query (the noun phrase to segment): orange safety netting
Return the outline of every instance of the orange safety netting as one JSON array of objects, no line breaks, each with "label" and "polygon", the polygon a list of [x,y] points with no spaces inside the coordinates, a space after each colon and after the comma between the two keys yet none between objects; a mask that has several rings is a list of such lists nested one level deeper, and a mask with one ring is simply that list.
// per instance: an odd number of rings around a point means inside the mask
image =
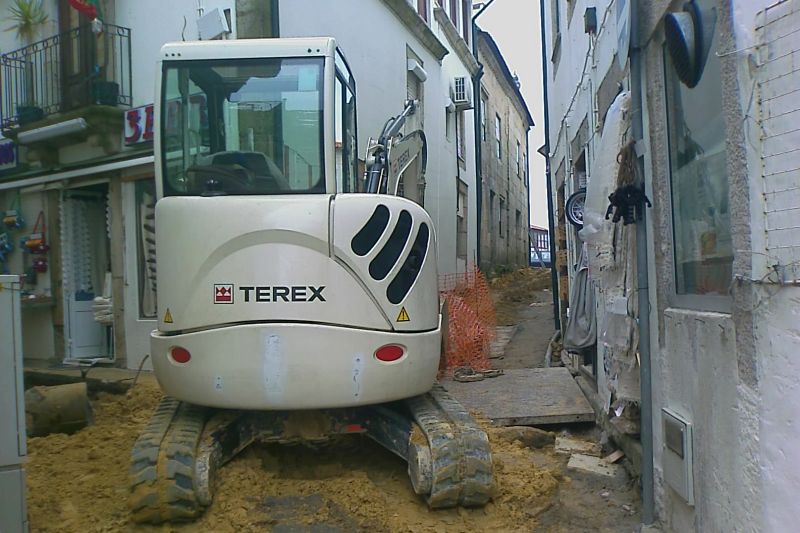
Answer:
[{"label": "orange safety netting", "polygon": [[446,343],[445,353],[440,364],[440,374],[448,373],[460,367],[470,367],[475,370],[485,370],[490,368],[489,358],[490,352],[490,345],[495,333],[495,311],[487,280],[476,266],[469,266],[467,272],[440,276],[439,284],[442,300],[447,304],[448,322],[448,339]]}]

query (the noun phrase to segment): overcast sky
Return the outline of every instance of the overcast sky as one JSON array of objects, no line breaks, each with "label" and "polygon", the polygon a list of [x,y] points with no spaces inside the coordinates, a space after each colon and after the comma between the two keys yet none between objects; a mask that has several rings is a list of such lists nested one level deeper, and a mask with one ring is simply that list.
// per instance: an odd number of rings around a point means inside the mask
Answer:
[{"label": "overcast sky", "polygon": [[539,2],[535,0],[495,0],[478,19],[478,26],[491,34],[499,47],[511,71],[518,74],[521,84],[521,90],[535,123],[529,135],[529,168],[531,188],[531,224],[547,228],[547,208],[544,158],[536,152],[544,143],[544,126],[541,69],[541,46],[539,14]]}]

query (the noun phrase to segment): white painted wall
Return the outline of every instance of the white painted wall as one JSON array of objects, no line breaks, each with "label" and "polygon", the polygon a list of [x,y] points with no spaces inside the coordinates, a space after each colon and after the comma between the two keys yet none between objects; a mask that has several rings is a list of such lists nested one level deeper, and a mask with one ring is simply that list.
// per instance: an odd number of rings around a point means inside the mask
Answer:
[{"label": "white painted wall", "polygon": [[[153,319],[146,319],[140,318],[139,307],[139,282],[137,229],[135,181],[123,183],[122,190],[123,222],[124,233],[126,237],[123,247],[124,267],[124,293],[125,307],[124,320],[126,348],[126,364],[129,369],[137,369],[150,351],[150,333],[157,328],[157,321]],[[149,357],[142,368],[152,371],[152,363]],[[133,173],[144,169],[132,169]]]},{"label": "white painted wall", "polygon": [[770,300],[759,321],[758,334],[761,365],[760,371],[762,400],[760,410],[760,464],[764,505],[764,531],[792,531],[797,529],[797,497],[800,492],[800,429],[797,418],[800,411],[800,308],[800,288],[788,287],[773,295],[774,289],[761,292],[760,296]]},{"label": "white painted wall", "polygon": [[[660,317],[659,287],[673,282],[657,278],[655,249],[663,239],[669,239],[669,225],[652,219],[648,225],[653,376],[654,459],[658,518],[672,531],[797,531],[797,496],[800,492],[800,427],[796,420],[800,407],[800,287],[779,284],[771,265],[779,263],[787,281],[797,280],[800,257],[800,215],[796,174],[800,164],[800,153],[794,151],[800,139],[793,137],[800,108],[796,97],[782,95],[797,88],[800,79],[790,58],[800,53],[797,39],[780,35],[794,35],[800,25],[800,12],[796,0],[734,0],[730,3],[733,20],[734,43],[730,49],[712,51],[736,61],[740,95],[739,107],[725,108],[727,122],[744,120],[744,159],[737,159],[730,146],[728,171],[747,174],[751,190],[731,190],[731,201],[749,201],[751,219],[746,221],[752,246],[751,258],[735,252],[751,269],[733,289],[753,292],[752,302],[733,300],[740,313],[716,313],[668,307]],[[568,154],[567,145],[585,115],[592,127],[592,97],[611,63],[616,46],[613,2],[595,3],[601,25],[606,7],[611,6],[607,35],[601,32],[592,50],[584,33],[582,17],[587,1],[577,0],[571,26],[567,29],[566,3],[560,1],[562,26],[561,59],[555,78],[549,62],[550,132],[554,166]],[[662,462],[664,440],[660,410],[664,407],[677,411],[693,424],[694,481],[695,505],[690,507],[665,483]],[[748,384],[741,366],[741,339],[747,332],[736,330],[751,310],[753,314],[757,383]],[[644,155],[648,184],[652,190],[654,166],[659,159],[663,165],[666,147],[655,147]],[[647,136],[665,127],[663,109],[644,116]],[[648,45],[660,50],[664,35],[657,28]],[[663,90],[645,79],[643,88],[649,92]],[[546,2],[546,25],[550,28],[552,2]],[[668,5],[653,8],[657,23]],[[781,21],[772,27],[764,24],[770,20]]]},{"label": "white painted wall", "polygon": [[[427,188],[425,206],[434,221],[438,243],[438,262],[440,274],[456,272],[455,163],[455,146],[446,141],[444,111],[449,92],[449,73],[455,70],[448,57],[448,67],[444,67],[383,2],[374,0],[351,0],[347,2],[320,2],[313,0],[294,0],[280,4],[280,32],[283,37],[316,36],[333,36],[344,53],[356,80],[358,113],[359,155],[363,158],[368,138],[377,136],[386,119],[401,112],[406,95],[406,72],[407,48],[419,57],[428,77],[424,85],[424,128],[428,142]],[[470,240],[474,251],[476,228],[473,207]],[[474,184],[474,161],[470,165]],[[312,11],[315,17],[307,16]]]},{"label": "white painted wall", "polygon": [[[440,169],[438,175],[430,174],[429,182],[440,214],[438,230],[441,237],[448,238],[452,235],[451,246],[447,246],[447,254],[451,248],[454,255],[457,230],[456,208],[457,204],[457,178],[468,185],[468,216],[467,259],[465,264],[459,259],[456,269],[441,272],[465,271],[467,264],[475,264],[477,244],[477,195],[475,153],[474,109],[463,113],[465,123],[465,168],[461,168],[458,163],[457,146],[457,136],[455,130],[448,141],[445,135],[434,139],[428,138],[429,147],[428,152],[429,168],[434,159]],[[444,103],[449,100],[452,81],[457,76],[471,77],[470,73],[455,51],[438,22],[432,17],[432,28],[440,40],[450,51],[443,59],[441,69],[442,73],[437,90],[439,95],[443,95]],[[431,151],[435,144],[439,144],[444,151]],[[446,249],[442,247],[444,243],[440,243],[440,261],[445,258],[441,255]],[[454,131],[456,117],[452,117]],[[439,114],[443,119],[443,108]]]},{"label": "white painted wall", "polygon": [[[197,0],[173,0],[166,2],[159,0],[137,0],[136,2],[116,1],[115,25],[131,28],[132,80],[133,107],[153,103],[155,91],[155,72],[158,53],[162,45],[167,42],[198,39],[197,20],[199,16]],[[206,13],[216,8],[220,10],[229,9],[235,14],[235,0],[206,0],[201,3]],[[230,38],[235,38],[235,15],[231,21],[233,28]]]}]

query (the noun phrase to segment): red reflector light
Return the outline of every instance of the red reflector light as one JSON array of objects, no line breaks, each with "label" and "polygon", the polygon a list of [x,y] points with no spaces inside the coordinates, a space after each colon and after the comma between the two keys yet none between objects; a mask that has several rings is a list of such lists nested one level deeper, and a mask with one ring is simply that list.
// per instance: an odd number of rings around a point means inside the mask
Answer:
[{"label": "red reflector light", "polygon": [[184,348],[180,347],[171,347],[170,352],[171,358],[178,363],[187,363],[191,359],[191,355],[189,351]]},{"label": "red reflector light", "polygon": [[376,359],[385,362],[391,362],[395,361],[399,359],[403,356],[404,352],[403,347],[396,345],[387,345],[376,350],[375,355]]}]

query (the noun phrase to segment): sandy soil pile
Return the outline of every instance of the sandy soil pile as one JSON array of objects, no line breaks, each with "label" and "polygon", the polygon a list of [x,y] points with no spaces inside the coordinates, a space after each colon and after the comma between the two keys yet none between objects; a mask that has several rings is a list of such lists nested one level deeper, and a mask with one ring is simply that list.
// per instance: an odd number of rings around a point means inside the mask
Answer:
[{"label": "sandy soil pile", "polygon": [[551,271],[547,269],[526,267],[490,280],[490,287],[495,305],[498,325],[512,325],[518,322],[519,308],[520,304],[527,304],[538,302],[542,299],[542,289],[551,289]]},{"label": "sandy soil pile", "polygon": [[28,440],[28,460],[26,466],[28,494],[28,507],[31,531],[119,531],[127,524],[128,464],[130,451],[140,431],[144,426],[162,395],[156,387],[139,384],[125,396],[101,393],[94,403],[95,424],[72,435],[56,434]]},{"label": "sandy soil pile", "polygon": [[265,531],[279,525],[321,524],[343,531],[427,531],[436,532],[499,531],[531,531],[536,515],[551,505],[558,486],[557,474],[534,465],[532,452],[517,443],[513,445],[496,438],[496,430],[489,428],[496,470],[496,496],[485,509],[430,510],[411,490],[404,462],[365,438],[347,438],[314,451],[301,446],[253,446],[223,468],[218,480],[214,503],[198,522],[161,528],[136,526],[128,523],[127,500],[127,470],[130,449],[161,395],[156,386],[141,382],[126,396],[102,395],[94,402],[96,424],[71,436],[55,435],[29,440],[29,460],[27,465],[29,517],[32,531],[116,531],[133,529],[147,531]]}]

